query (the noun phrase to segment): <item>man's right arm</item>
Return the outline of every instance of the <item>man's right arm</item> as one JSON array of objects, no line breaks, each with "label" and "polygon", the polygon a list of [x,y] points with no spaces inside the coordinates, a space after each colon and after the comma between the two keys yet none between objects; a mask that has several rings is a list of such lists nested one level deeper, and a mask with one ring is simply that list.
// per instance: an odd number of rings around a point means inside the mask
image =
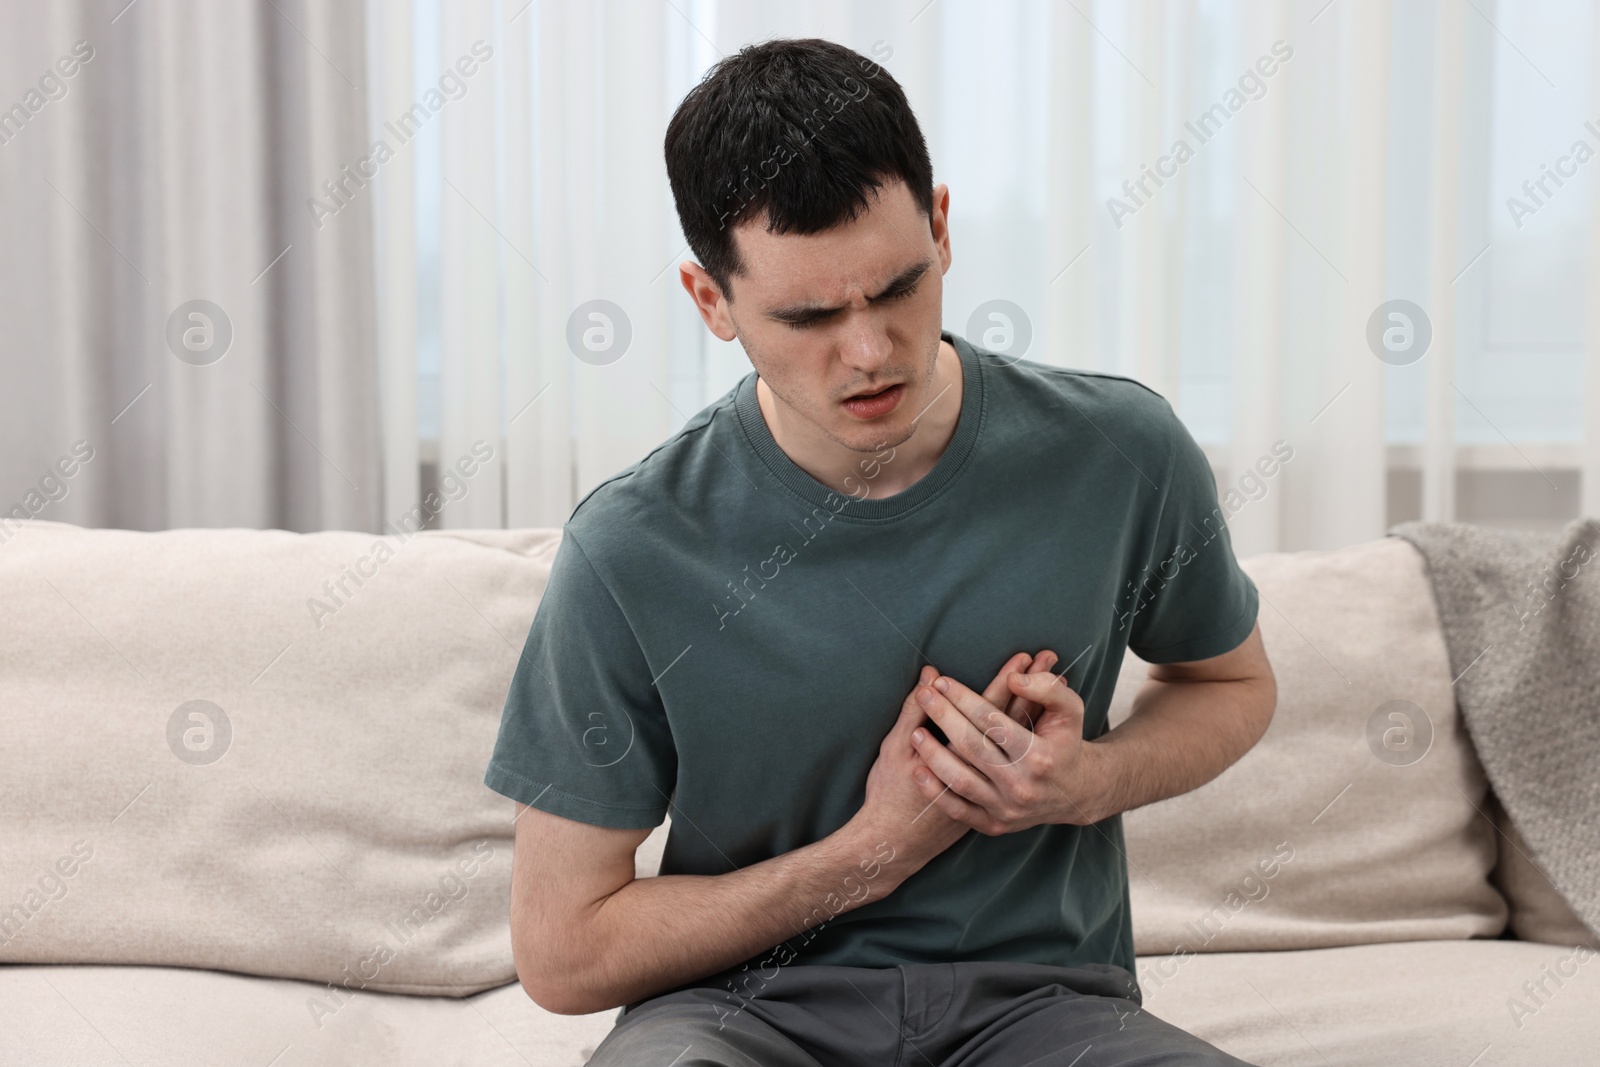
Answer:
[{"label": "man's right arm", "polygon": [[650,831],[606,828],[571,820],[519,804],[515,838],[512,905],[512,935],[517,971],[524,989],[542,1008],[561,1014],[586,1014],[620,1006],[729,968],[837,915],[888,894],[925,862],[881,837],[869,841],[869,828],[853,820],[830,835],[793,851],[721,875],[665,875],[634,880],[634,853]]},{"label": "man's right arm", "polygon": [[[811,844],[728,873],[715,875],[663,875],[635,880],[634,853],[650,831],[600,827],[517,804],[510,924],[520,984],[537,1004],[558,1014],[587,1014],[630,1003],[729,968],[842,913],[888,895],[970,829],[925,800],[911,776],[927,770],[910,739],[913,730],[928,719],[915,697],[938,676],[932,666],[924,666],[869,770],[863,806],[845,825]],[[1005,679],[1010,670],[1049,670],[1054,656],[1017,653],[1001,669],[982,695],[1020,723],[1031,723],[1040,706],[1009,695]],[[789,962],[780,952],[774,962]]]}]

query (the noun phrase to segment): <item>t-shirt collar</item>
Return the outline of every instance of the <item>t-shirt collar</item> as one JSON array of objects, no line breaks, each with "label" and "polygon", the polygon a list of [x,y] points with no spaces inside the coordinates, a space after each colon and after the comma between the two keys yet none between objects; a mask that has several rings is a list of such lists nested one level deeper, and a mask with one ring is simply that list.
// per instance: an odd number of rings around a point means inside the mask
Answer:
[{"label": "t-shirt collar", "polygon": [[961,361],[963,377],[962,405],[954,434],[932,469],[910,487],[888,497],[867,499],[825,486],[792,461],[774,439],[760,409],[756,391],[757,374],[753,371],[740,381],[735,393],[735,408],[743,435],[752,450],[779,482],[805,502],[831,511],[837,518],[872,521],[892,519],[909,512],[939,495],[965,464],[979,436],[984,414],[984,367],[977,353],[965,339],[948,331],[941,331],[941,338],[953,345]]}]

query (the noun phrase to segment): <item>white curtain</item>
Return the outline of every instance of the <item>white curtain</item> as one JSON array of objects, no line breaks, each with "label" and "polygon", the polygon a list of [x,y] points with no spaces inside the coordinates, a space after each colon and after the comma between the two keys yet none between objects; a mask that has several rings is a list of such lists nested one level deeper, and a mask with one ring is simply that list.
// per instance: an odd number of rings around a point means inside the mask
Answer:
[{"label": "white curtain", "polygon": [[[771,36],[827,36],[878,60],[905,86],[951,198],[955,262],[947,278],[945,326],[984,344],[997,335],[992,301],[1004,301],[1030,360],[1134,376],[1167,396],[1211,456],[1240,553],[1344,546],[1412,516],[1544,527],[1600,511],[1600,220],[1596,207],[1600,33],[1595,0],[1328,3],[1324,0],[798,0],[780,5],[749,0],[74,0],[46,5],[0,0],[0,136],[1,512],[155,530],[176,524],[385,529],[422,520],[444,527],[558,525],[587,491],[647,453],[750,369],[740,347],[710,337],[677,281],[686,256],[662,165],[662,134],[676,104],[716,59]],[[569,330],[610,336],[609,358],[577,358]],[[1432,341],[1417,360],[1373,344],[1409,333]],[[54,475],[80,440],[95,452],[68,477]],[[222,359],[203,358],[223,328],[232,335]]]},{"label": "white curtain", "polygon": [[[0,524],[30,518],[139,529],[197,526],[376,529],[383,505],[371,218],[363,191],[340,174],[365,148],[365,58],[361,7],[331,0],[5,1],[0,8],[0,383]],[[347,206],[319,218],[307,202],[330,199],[323,183],[346,181]]]},{"label": "white curtain", "polygon": [[[405,110],[477,39],[493,45],[485,75],[438,119],[442,133],[382,188],[379,236],[387,467],[397,507],[405,502],[418,456],[446,471],[479,439],[503,441],[499,477],[484,477],[439,517],[444,526],[561,524],[581,495],[647,453],[750,369],[739,347],[710,337],[678,284],[676,263],[687,256],[665,179],[661,141],[671,110],[711,63],[746,44],[777,36],[827,36],[878,60],[905,86],[951,199],[954,266],[947,277],[945,325],[982,343],[989,300],[1019,307],[1031,337],[1027,359],[1134,376],[1167,396],[1211,455],[1240,553],[1342,546],[1380,536],[1391,522],[1410,517],[1550,525],[1574,510],[1600,514],[1600,316],[1592,261],[1600,236],[1590,173],[1524,228],[1507,216],[1506,197],[1575,139],[1600,83],[1591,77],[1600,31],[1590,0],[1541,13],[1504,3],[1328,3],[1324,0],[1082,0],[813,2],[564,0],[370,0],[374,125]],[[580,360],[567,345],[568,320],[598,300],[620,308],[632,340],[614,362]],[[1396,299],[1423,309],[1394,318],[1378,310]],[[1424,357],[1406,358],[1420,331],[1433,339]],[[434,326],[409,307],[439,302]],[[1523,102],[1542,106],[1534,139]],[[1538,296],[1529,269],[1556,292]]]}]

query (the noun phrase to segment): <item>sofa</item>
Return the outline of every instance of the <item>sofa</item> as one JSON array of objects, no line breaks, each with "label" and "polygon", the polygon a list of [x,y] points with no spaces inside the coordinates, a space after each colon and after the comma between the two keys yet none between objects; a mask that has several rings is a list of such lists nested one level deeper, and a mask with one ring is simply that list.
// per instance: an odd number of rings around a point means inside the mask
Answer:
[{"label": "sofa", "polygon": [[[611,1028],[616,1011],[559,1017],[533,1004],[516,981],[508,926],[514,804],[481,784],[506,691],[559,540],[559,529],[298,533],[236,529],[131,532],[39,520],[0,526],[0,593],[8,610],[0,663],[6,758],[0,791],[0,1065],[246,1064],[267,1067],[382,1064],[579,1066]],[[1124,815],[1143,1007],[1250,1062],[1278,1067],[1390,1064],[1490,1067],[1600,1063],[1600,942],[1557,894],[1495,800],[1459,715],[1434,601],[1419,554],[1398,537],[1335,550],[1266,554],[1241,560],[1261,593],[1260,627],[1280,686],[1277,713],[1262,741],[1218,778],[1189,794]],[[1128,656],[1111,719],[1123,720],[1146,665]],[[655,874],[670,819],[638,851],[638,876]]]}]

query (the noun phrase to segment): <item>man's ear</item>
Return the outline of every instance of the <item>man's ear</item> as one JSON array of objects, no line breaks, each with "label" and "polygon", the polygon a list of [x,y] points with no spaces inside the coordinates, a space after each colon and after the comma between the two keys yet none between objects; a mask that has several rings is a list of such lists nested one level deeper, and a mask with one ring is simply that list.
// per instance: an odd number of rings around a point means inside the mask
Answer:
[{"label": "man's ear", "polygon": [[949,197],[948,185],[941,183],[934,186],[932,192],[932,213],[930,219],[930,228],[940,259],[942,273],[947,272],[953,260],[948,227]]},{"label": "man's ear", "polygon": [[732,341],[736,336],[736,331],[727,307],[727,301],[721,289],[714,280],[699,264],[686,260],[680,264],[680,282],[691,297],[709,330],[722,341]]}]

